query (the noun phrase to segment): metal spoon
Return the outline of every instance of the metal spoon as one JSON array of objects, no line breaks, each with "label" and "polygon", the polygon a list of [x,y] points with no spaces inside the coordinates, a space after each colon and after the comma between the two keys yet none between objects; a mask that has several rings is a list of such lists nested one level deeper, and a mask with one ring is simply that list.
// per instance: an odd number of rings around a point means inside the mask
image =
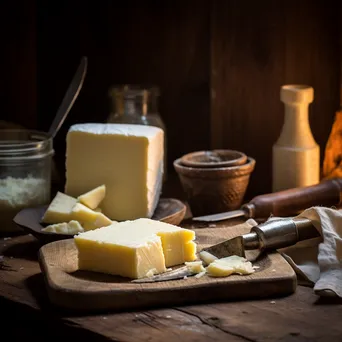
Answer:
[{"label": "metal spoon", "polygon": [[83,56],[81,60],[80,64],[69,86],[60,106],[52,123],[49,130],[49,134],[54,138],[62,125],[74,103],[82,87],[85,77],[87,70],[87,63],[88,65],[87,57]]}]

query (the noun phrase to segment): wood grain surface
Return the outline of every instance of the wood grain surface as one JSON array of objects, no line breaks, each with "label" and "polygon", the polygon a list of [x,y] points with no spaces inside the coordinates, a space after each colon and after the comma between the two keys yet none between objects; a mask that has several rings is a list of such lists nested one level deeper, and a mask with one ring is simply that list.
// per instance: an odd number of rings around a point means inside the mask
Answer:
[{"label": "wood grain surface", "polygon": [[[216,302],[226,300],[235,300],[245,298],[254,298],[289,294],[295,291],[296,285],[296,276],[293,270],[281,255],[277,253],[272,253],[261,258],[252,264],[261,267],[254,273],[246,276],[234,275],[227,277],[214,278],[206,275],[200,278],[189,277],[186,279],[143,284],[131,283],[130,279],[97,273],[78,270],[77,261],[77,250],[73,239],[49,243],[41,248],[39,254],[40,265],[44,276],[50,301],[57,306],[79,311],[88,312],[99,310],[125,311],[126,310],[166,306],[183,305],[191,303]],[[210,228],[195,230],[199,250],[208,246],[247,232],[251,229],[243,224],[228,228]]]},{"label": "wood grain surface", "polygon": [[[36,239],[29,235],[0,239],[0,253],[8,267],[0,272],[0,304],[2,312],[15,312],[15,316],[3,314],[1,322],[13,340],[25,340],[32,338],[36,341],[44,341],[53,331],[53,339],[58,341],[74,339],[84,339],[93,341],[148,342],[173,341],[177,340],[198,342],[219,341],[249,341],[268,342],[272,341],[307,342],[341,342],[342,326],[340,322],[342,310],[342,301],[334,298],[321,298],[315,295],[312,288],[299,286],[293,295],[281,297],[275,295],[269,298],[229,301],[221,303],[201,304],[117,313],[106,312],[94,315],[76,315],[66,310],[61,310],[51,304],[47,296],[43,277],[37,259],[37,253],[40,245]],[[222,222],[223,226],[241,223],[241,220]]]}]

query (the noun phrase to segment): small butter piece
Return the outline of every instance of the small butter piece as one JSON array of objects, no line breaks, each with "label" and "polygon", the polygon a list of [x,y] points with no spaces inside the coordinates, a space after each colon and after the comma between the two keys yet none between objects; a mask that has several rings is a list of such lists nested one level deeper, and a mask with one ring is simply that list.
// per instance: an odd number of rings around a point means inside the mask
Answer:
[{"label": "small butter piece", "polygon": [[106,227],[82,233],[74,237],[75,244],[78,250],[78,261],[79,269],[105,273],[132,278],[140,278],[156,274],[165,272],[167,267],[182,264],[196,259],[196,245],[194,241],[195,237],[194,231],[182,228],[166,223],[145,218],[135,219],[137,220],[119,222]]},{"label": "small butter piece", "polygon": [[111,225],[113,222],[107,217],[102,213],[98,212],[95,211],[87,207],[81,203],[76,203],[72,209],[72,211],[71,215],[75,220],[79,221],[85,230],[91,230]]},{"label": "small butter piece", "polygon": [[213,261],[218,259],[217,257],[210,253],[206,251],[201,251],[199,254],[201,260],[207,265],[211,264]]},{"label": "small butter piece", "polygon": [[204,269],[202,261],[194,261],[190,262],[185,262],[185,264],[190,272],[193,274],[198,274],[202,272],[205,272],[205,267]]},{"label": "small butter piece", "polygon": [[209,276],[216,277],[223,277],[228,276],[232,274],[238,274],[245,275],[250,274],[255,272],[251,262],[247,261],[245,258],[234,255],[235,256],[230,256],[225,258],[217,259],[210,263],[206,269]]},{"label": "small butter piece", "polygon": [[48,207],[42,219],[42,223],[53,224],[67,222],[72,220],[71,210],[77,202],[77,199],[67,195],[61,192],[57,192],[56,196],[54,198]]},{"label": "small butter piece", "polygon": [[80,223],[78,221],[72,220],[70,222],[66,222],[54,224],[52,224],[42,229],[42,231],[47,232],[51,232],[59,234],[67,234],[74,235],[78,233],[83,232],[84,230]]},{"label": "small butter piece", "polygon": [[159,272],[158,271],[156,268],[154,268],[150,270],[146,273],[146,277],[152,277]]},{"label": "small butter piece", "polygon": [[101,185],[83,194],[78,197],[78,201],[86,206],[91,209],[96,209],[105,197],[106,192],[106,188],[105,185]]},{"label": "small butter piece", "polygon": [[198,279],[199,278],[203,277],[206,273],[206,271],[207,270],[203,271],[195,275],[194,277]]}]

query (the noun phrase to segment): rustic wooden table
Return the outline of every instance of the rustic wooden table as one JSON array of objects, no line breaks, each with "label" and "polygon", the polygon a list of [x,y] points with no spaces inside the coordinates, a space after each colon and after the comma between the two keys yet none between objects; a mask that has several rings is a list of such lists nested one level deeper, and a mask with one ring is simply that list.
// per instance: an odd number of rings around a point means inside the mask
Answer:
[{"label": "rustic wooden table", "polygon": [[[0,299],[2,335],[10,336],[15,342],[21,338],[39,340],[57,340],[77,338],[93,341],[174,341],[178,339],[184,341],[329,341],[342,341],[342,300],[316,297],[311,288],[299,286],[294,294],[281,298],[277,298],[196,305],[120,313],[107,313],[99,315],[77,316],[57,309],[49,304],[43,280],[37,260],[37,253],[40,246],[37,240],[31,235],[22,235],[9,238],[0,238],[0,254],[9,268],[0,269]],[[242,221],[234,220],[229,223],[234,224]],[[169,192],[169,196],[176,195]]]},{"label": "rustic wooden table", "polygon": [[8,268],[0,270],[0,300],[2,333],[7,332],[13,338],[26,338],[31,337],[38,341],[52,337],[59,340],[75,337],[80,338],[84,337],[93,341],[172,341],[179,339],[186,341],[244,341],[342,341],[342,327],[340,323],[342,315],[342,301],[334,299],[323,299],[314,295],[312,289],[299,286],[295,294],[282,298],[270,298],[266,300],[258,300],[177,307],[125,313],[110,313],[86,316],[74,316],[51,307],[46,295],[44,284],[36,258],[39,245],[34,237],[27,235],[0,239],[0,255],[3,255]]}]

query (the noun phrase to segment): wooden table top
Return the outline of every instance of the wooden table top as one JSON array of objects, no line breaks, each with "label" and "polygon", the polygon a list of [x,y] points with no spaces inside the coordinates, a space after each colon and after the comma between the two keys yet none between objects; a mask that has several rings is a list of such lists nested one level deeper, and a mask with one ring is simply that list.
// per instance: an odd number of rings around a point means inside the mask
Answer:
[{"label": "wooden table top", "polygon": [[20,338],[42,340],[52,336],[59,339],[75,337],[79,338],[86,337],[94,341],[173,341],[179,339],[187,341],[342,341],[342,327],[340,323],[342,315],[342,301],[335,299],[320,298],[314,295],[312,289],[300,286],[294,294],[283,298],[271,298],[264,300],[250,300],[246,301],[186,306],[144,311],[83,316],[74,316],[56,309],[49,304],[43,280],[37,260],[37,252],[40,246],[35,238],[30,235],[21,235],[16,237],[0,239],[0,255],[4,255],[9,268],[0,270],[0,306],[2,314],[2,327],[11,327],[15,321],[17,328],[8,330],[13,337]]},{"label": "wooden table top", "polygon": [[[91,341],[118,341],[122,342],[157,341],[210,341],[321,341],[342,342],[342,300],[331,298],[320,298],[314,294],[312,288],[299,286],[294,294],[286,297],[188,306],[120,313],[108,313],[99,315],[75,316],[52,307],[49,302],[37,258],[37,253],[40,247],[38,242],[31,234],[8,238],[0,237],[0,256],[4,255],[9,269],[0,269],[0,295],[1,325],[3,332],[8,331],[15,341],[22,338],[27,341],[30,337],[36,341],[45,341],[51,337],[57,340],[77,338],[79,340],[84,337]],[[184,195],[176,179],[169,177],[163,196],[184,199]],[[185,220],[181,226],[199,228],[204,225]],[[215,224],[217,225],[233,225],[243,222],[237,219]]]}]

